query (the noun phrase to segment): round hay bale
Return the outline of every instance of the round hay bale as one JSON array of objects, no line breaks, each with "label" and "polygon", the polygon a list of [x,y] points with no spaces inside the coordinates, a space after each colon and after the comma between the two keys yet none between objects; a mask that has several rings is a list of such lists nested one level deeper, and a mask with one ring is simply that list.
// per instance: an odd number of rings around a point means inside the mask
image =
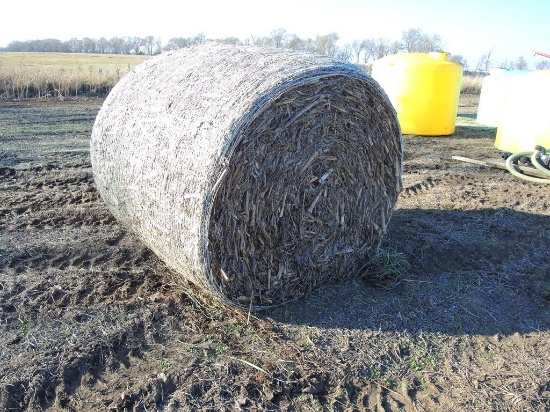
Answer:
[{"label": "round hay bale", "polygon": [[211,43],[162,54],[139,65],[115,86],[97,116],[91,138],[91,156],[95,182],[110,211],[125,226],[138,235],[172,270],[177,278],[195,283],[234,305],[256,310],[294,300],[320,286],[356,275],[377,250],[401,188],[402,140],[396,113],[384,92],[372,78],[355,66],[326,57],[285,50]]}]

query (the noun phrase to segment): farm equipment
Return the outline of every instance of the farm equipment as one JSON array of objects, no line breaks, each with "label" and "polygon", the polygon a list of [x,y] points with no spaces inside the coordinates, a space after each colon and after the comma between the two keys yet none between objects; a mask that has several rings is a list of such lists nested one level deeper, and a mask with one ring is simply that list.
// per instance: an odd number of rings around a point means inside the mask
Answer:
[{"label": "farm equipment", "polygon": [[[546,153],[540,154],[544,151],[539,149],[537,156],[538,163],[532,163],[532,158],[535,153],[533,152],[521,152],[517,154],[507,156],[506,161],[500,160],[481,160],[458,156],[452,156],[452,159],[463,162],[485,166],[487,167],[510,171],[514,175],[523,179],[538,183],[550,183],[550,170],[548,164],[548,157],[550,153]],[[542,169],[533,167],[534,164],[538,164]],[[507,165],[508,160],[510,164]],[[537,180],[530,180],[532,179],[539,179]]]},{"label": "farm equipment", "polygon": [[537,51],[533,50],[532,52],[534,56],[538,55],[543,57],[550,58],[550,54],[544,53]]},{"label": "farm equipment", "polygon": [[[528,181],[538,183],[550,184],[550,151],[547,152],[545,148],[537,144],[534,151],[526,151],[517,153],[510,155],[506,158],[506,167],[509,172],[515,176]],[[538,177],[527,175],[523,170],[518,168],[518,163],[529,164],[541,172],[543,177]]]}]

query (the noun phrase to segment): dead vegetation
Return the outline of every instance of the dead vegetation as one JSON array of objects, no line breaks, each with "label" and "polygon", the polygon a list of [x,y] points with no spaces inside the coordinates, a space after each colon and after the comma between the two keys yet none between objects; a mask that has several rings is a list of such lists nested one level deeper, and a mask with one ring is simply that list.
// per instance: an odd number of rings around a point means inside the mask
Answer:
[{"label": "dead vegetation", "polygon": [[400,191],[403,150],[397,115],[385,93],[373,79],[354,66],[324,56],[256,47],[237,47],[212,43],[188,48],[152,58],[122,80],[108,97],[96,120],[91,138],[91,157],[95,181],[109,209],[123,225],[136,234],[185,282],[190,281],[234,305],[257,310],[294,300],[323,285],[354,276],[377,250]]}]

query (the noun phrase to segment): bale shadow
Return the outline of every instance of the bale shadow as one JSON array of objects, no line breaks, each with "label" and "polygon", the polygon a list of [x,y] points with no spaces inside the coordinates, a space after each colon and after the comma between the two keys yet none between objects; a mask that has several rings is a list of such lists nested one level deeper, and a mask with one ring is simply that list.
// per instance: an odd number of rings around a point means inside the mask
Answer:
[{"label": "bale shadow", "polygon": [[496,137],[496,128],[487,126],[479,125],[457,125],[454,132],[453,137],[458,138],[472,140],[494,140]]},{"label": "bale shadow", "polygon": [[550,241],[550,233],[542,228],[550,227],[550,216],[520,212],[504,208],[465,211],[461,210],[434,210],[400,209],[395,211],[381,249],[382,253],[390,251],[403,254],[410,266],[401,276],[399,285],[392,289],[377,288],[360,278],[325,287],[296,302],[265,312],[262,316],[289,323],[326,328],[362,329],[419,332],[437,332],[450,335],[459,334],[485,335],[523,333],[550,330],[550,270],[545,259]]}]

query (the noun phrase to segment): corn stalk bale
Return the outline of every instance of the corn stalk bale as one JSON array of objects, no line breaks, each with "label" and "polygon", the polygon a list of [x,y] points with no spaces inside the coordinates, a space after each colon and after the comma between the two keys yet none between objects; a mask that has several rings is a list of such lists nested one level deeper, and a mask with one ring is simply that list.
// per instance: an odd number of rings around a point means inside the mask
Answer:
[{"label": "corn stalk bale", "polygon": [[323,285],[356,275],[378,248],[401,189],[402,157],[402,138],[395,111],[378,83],[356,66],[314,54],[284,50],[211,43],[161,54],[139,65],[115,86],[97,115],[91,138],[91,156],[95,181],[106,204],[118,221],[135,233],[172,269],[175,277],[182,282],[190,281],[233,305],[256,310],[294,300]]}]

